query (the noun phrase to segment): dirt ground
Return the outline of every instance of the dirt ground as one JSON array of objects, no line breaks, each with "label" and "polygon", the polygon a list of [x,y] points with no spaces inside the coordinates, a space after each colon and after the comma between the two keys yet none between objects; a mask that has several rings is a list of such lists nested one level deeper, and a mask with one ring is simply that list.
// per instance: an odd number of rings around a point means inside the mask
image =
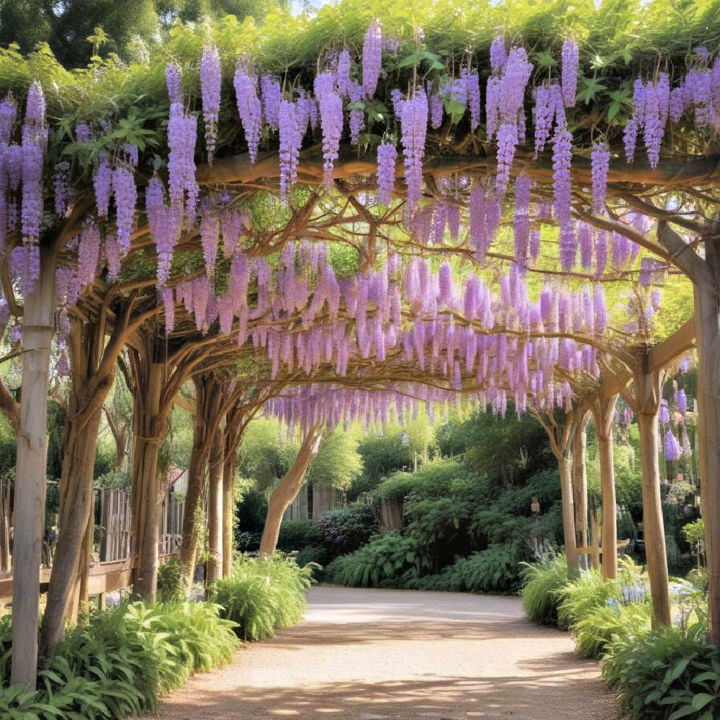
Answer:
[{"label": "dirt ground", "polygon": [[305,620],[298,627],[283,631],[271,641],[254,644],[239,651],[231,665],[211,673],[199,675],[163,702],[157,717],[161,720],[257,720],[291,718],[297,720],[339,719],[344,720],[456,720],[472,718],[512,718],[516,720],[616,720],[617,715],[612,695],[606,690],[595,663],[576,658],[570,636],[558,630],[533,626],[524,620],[519,598],[442,593],[317,587],[312,590]]}]

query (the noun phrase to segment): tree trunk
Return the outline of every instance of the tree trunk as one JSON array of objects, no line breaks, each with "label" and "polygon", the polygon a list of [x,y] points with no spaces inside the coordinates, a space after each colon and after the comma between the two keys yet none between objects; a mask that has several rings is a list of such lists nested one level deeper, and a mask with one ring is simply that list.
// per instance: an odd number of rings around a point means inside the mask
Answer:
[{"label": "tree trunk", "polygon": [[588,409],[584,408],[578,411],[578,418],[572,445],[572,472],[573,496],[575,507],[577,541],[580,547],[584,548],[578,559],[580,565],[584,570],[588,569],[588,549],[589,545],[588,528],[588,496],[586,462],[586,429],[589,416]]},{"label": "tree trunk", "polygon": [[196,411],[194,416],[193,445],[188,471],[188,487],[185,501],[183,525],[183,533],[180,558],[185,587],[191,586],[195,569],[202,516],[203,499],[205,495],[209,456],[222,418],[222,385],[211,375],[195,376]]},{"label": "tree trunk", "polygon": [[135,562],[134,593],[145,600],[154,601],[156,597],[157,585],[159,526],[159,514],[162,502],[163,491],[158,472],[159,451],[167,426],[168,409],[161,407],[161,398],[167,367],[162,363],[153,362],[145,363],[138,357],[133,367],[135,377],[134,398],[135,431],[134,441],[132,489],[133,527]]},{"label": "tree trunk", "polygon": [[579,564],[576,541],[575,518],[572,483],[572,461],[568,453],[558,457],[558,463],[560,475],[563,527],[564,540],[569,576],[574,577],[579,574]]},{"label": "tree trunk", "polygon": [[671,623],[671,614],[665,537],[660,488],[657,408],[655,413],[639,413],[638,418],[640,440],[642,475],[643,517],[643,530],[648,572],[650,581],[653,609],[654,623],[668,627]]},{"label": "tree trunk", "polygon": [[224,433],[218,428],[214,437],[209,461],[208,474],[209,495],[208,500],[208,542],[209,550],[207,583],[213,583],[220,579],[223,573],[223,522],[224,518],[223,505],[224,496],[223,475]]},{"label": "tree trunk", "polygon": [[22,348],[23,352],[19,431],[17,435],[17,454],[14,514],[12,659],[11,683],[34,687],[36,682],[38,653],[39,575],[43,530],[47,448],[47,408],[51,342],[54,329],[56,249],[43,247],[40,251],[41,259],[40,276],[33,291],[26,296],[24,306]]},{"label": "tree trunk", "polygon": [[226,437],[226,444],[223,467],[223,518],[222,539],[223,543],[222,560],[222,576],[227,577],[232,573],[233,565],[233,556],[235,548],[234,539],[235,493],[235,483],[237,468],[237,445],[228,448],[228,442]]},{"label": "tree trunk", "polygon": [[[702,514],[705,522],[705,551],[708,575],[709,635],[713,644],[720,647],[720,291],[716,285],[695,283],[694,287],[695,297],[695,321],[698,357],[697,380],[697,444],[699,452],[699,472],[701,483]],[[707,248],[708,264],[715,268],[718,264],[718,256],[714,252],[717,243],[712,243],[712,250]]]},{"label": "tree trunk", "polygon": [[272,493],[268,505],[267,515],[259,550],[262,555],[271,555],[276,549],[282,518],[285,511],[292,502],[302,486],[306,470],[317,453],[322,435],[322,425],[314,425],[306,434],[294,463]]},{"label": "tree trunk", "polygon": [[85,545],[84,539],[91,521],[91,513],[93,505],[93,474],[101,412],[100,406],[81,429],[74,425],[72,417],[67,431],[61,483],[62,496],[58,529],[58,540],[54,556],[47,598],[47,603],[41,627],[40,640],[41,654],[48,655],[63,637],[66,619],[75,620],[79,603],[72,601],[72,597],[78,590],[78,573],[81,566],[85,568],[87,563],[81,563],[81,553]]},{"label": "tree trunk", "polygon": [[612,426],[617,399],[617,395],[613,395],[609,398],[600,397],[594,404],[592,408],[598,443],[598,452],[600,472],[602,503],[602,573],[604,579],[615,579],[617,575],[617,508],[614,469],[614,453],[612,433]]}]

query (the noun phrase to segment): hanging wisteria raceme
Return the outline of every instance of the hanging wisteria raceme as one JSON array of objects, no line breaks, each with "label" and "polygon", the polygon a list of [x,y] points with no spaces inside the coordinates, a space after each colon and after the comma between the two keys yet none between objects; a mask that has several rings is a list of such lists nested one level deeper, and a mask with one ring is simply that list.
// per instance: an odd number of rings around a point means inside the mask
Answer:
[{"label": "hanging wisteria raceme", "polygon": [[192,226],[195,219],[199,188],[196,181],[195,150],[197,131],[197,120],[194,115],[185,113],[180,103],[172,103],[170,110],[170,116],[168,124],[168,172],[169,194],[171,204],[183,210],[188,227]]},{"label": "hanging wisteria raceme", "polygon": [[205,126],[205,141],[209,164],[213,160],[217,138],[217,130],[220,108],[222,75],[219,55],[215,45],[209,45],[204,48],[200,62],[200,78],[203,114]]},{"label": "hanging wisteria raceme", "polygon": [[170,103],[178,103],[182,102],[181,77],[182,72],[180,66],[176,63],[167,63],[165,71],[167,93]]},{"label": "hanging wisteria raceme", "polygon": [[672,430],[668,429],[665,434],[664,441],[664,452],[666,461],[678,461],[682,456],[683,450]]},{"label": "hanging wisteria raceme", "polygon": [[376,91],[378,82],[382,68],[382,58],[383,42],[381,26],[379,19],[374,19],[370,24],[364,38],[362,54],[362,87],[367,97],[373,97]]},{"label": "hanging wisteria raceme", "polygon": [[112,173],[112,187],[116,210],[116,223],[117,229],[116,238],[123,255],[130,251],[131,237],[135,219],[137,196],[134,174],[134,170],[138,160],[137,147],[128,144],[124,149],[122,158],[118,158]]},{"label": "hanging wisteria raceme", "polygon": [[470,113],[470,129],[474,131],[479,127],[481,119],[481,93],[479,75],[477,71],[466,73],[467,95],[468,109]]},{"label": "hanging wisteria raceme", "polygon": [[238,112],[243,128],[251,162],[255,164],[262,128],[262,104],[257,92],[258,80],[254,75],[250,75],[242,65],[238,64],[234,77],[234,87],[236,95],[236,101]]},{"label": "hanging wisteria raceme", "polygon": [[392,202],[395,179],[395,174],[397,158],[397,150],[394,144],[389,142],[383,142],[378,145],[377,152],[377,167],[378,203],[382,205],[388,205]]},{"label": "hanging wisteria raceme", "polygon": [[503,197],[508,184],[516,148],[520,134],[524,134],[524,93],[534,66],[527,61],[527,54],[524,48],[512,47],[502,66],[502,73],[499,78],[491,77],[488,81],[486,108],[488,119],[488,139],[492,137],[497,123],[497,176],[496,187],[498,196]]},{"label": "hanging wisteria raceme", "polygon": [[287,202],[289,188],[293,186],[296,182],[302,136],[297,117],[298,111],[297,103],[289,100],[283,100],[280,105],[279,114],[279,149],[278,153],[280,166],[280,195],[282,200]]},{"label": "hanging wisteria raceme", "polygon": [[[148,183],[145,193],[146,212],[157,255],[157,278],[158,286],[164,287],[169,279],[172,259],[175,247],[180,237],[182,226],[182,206],[178,204],[167,205],[165,198],[165,189],[161,180],[155,174]],[[105,247],[106,256],[110,264],[109,239],[106,238]],[[113,237],[112,247],[117,247],[117,243]]]},{"label": "hanging wisteria raceme", "polygon": [[410,97],[400,100],[398,104],[401,130],[401,140],[403,147],[405,178],[407,189],[407,205],[410,212],[414,210],[417,206],[422,194],[423,164],[428,117],[428,104],[426,92],[417,87]]},{"label": "hanging wisteria raceme", "polygon": [[492,73],[500,73],[507,59],[507,52],[505,40],[502,36],[496,36],[493,40],[490,46],[490,62]]},{"label": "hanging wisteria raceme", "polygon": [[210,279],[214,278],[220,235],[220,224],[218,214],[215,208],[214,202],[212,197],[206,197],[201,204],[200,219],[199,229],[204,261],[207,274]]},{"label": "hanging wisteria raceme", "polygon": [[43,174],[47,133],[45,122],[45,100],[42,88],[38,82],[34,82],[29,89],[26,104],[26,110],[22,130],[22,186],[21,227],[24,250],[24,264],[21,276],[24,293],[30,293],[39,277],[40,263],[38,243],[43,212]]},{"label": "hanging wisteria raceme", "polygon": [[263,75],[260,79],[260,86],[262,102],[262,116],[264,120],[273,130],[277,130],[279,126],[279,113],[282,94],[280,83],[276,78],[269,75]]},{"label": "hanging wisteria raceme", "polygon": [[17,105],[10,99],[6,99],[0,102],[0,144],[8,144],[12,135],[17,112]]},{"label": "hanging wisteria raceme", "polygon": [[67,211],[69,204],[69,163],[66,162],[56,163],[52,178],[54,194],[54,210],[56,215],[63,217]]},{"label": "hanging wisteria raceme", "polygon": [[566,39],[562,47],[561,62],[561,78],[562,94],[565,107],[573,107],[576,101],[577,79],[579,64],[579,53],[577,45],[573,39]]},{"label": "hanging wisteria raceme", "polygon": [[339,156],[339,149],[343,131],[343,112],[342,99],[336,91],[334,74],[330,72],[317,74],[314,83],[315,97],[318,103],[320,124],[322,131],[322,139],[324,178],[324,186],[328,189],[332,186],[334,165]]}]

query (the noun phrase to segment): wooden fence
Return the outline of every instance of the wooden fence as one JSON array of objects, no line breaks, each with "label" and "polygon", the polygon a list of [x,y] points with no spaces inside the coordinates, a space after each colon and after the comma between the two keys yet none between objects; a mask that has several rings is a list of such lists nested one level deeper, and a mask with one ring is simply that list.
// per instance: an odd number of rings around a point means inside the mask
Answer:
[{"label": "wooden fence", "polygon": [[[89,595],[97,595],[132,585],[133,561],[132,519],[130,494],[122,490],[98,489],[95,493],[95,526],[92,558],[89,574]],[[10,574],[12,561],[12,483],[0,477],[0,603],[5,604],[12,596],[12,578]],[[184,503],[168,492],[163,501],[158,545],[161,562],[165,562],[179,551],[183,523]],[[46,591],[51,570],[54,547],[56,539],[54,527],[48,526],[44,534],[40,586],[41,592]],[[48,481],[48,501],[52,508],[46,507],[48,519],[57,510],[57,482]]]}]

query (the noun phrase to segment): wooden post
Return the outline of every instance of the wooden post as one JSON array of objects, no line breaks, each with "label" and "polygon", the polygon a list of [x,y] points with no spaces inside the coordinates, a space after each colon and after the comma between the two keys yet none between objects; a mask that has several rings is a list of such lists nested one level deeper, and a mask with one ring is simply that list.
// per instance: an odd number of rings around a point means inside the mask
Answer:
[{"label": "wooden post", "polygon": [[587,548],[589,543],[588,526],[588,496],[586,462],[586,429],[589,418],[589,408],[583,406],[577,410],[576,427],[572,444],[572,474],[573,498],[575,506],[576,524],[576,530],[579,546],[585,549],[579,558],[579,563],[583,570],[588,568],[588,559]]},{"label": "wooden post", "polygon": [[235,494],[235,483],[237,468],[237,446],[229,448],[227,438],[226,443],[223,467],[223,518],[222,539],[223,543],[222,558],[222,576],[227,577],[232,573],[233,563],[233,555],[235,547],[234,538]]},{"label": "wooden post", "polygon": [[598,529],[597,511],[594,507],[591,513],[591,561],[593,570],[598,570],[600,566],[599,527]]},{"label": "wooden post", "polygon": [[720,648],[720,378],[718,371],[720,364],[720,256],[717,240],[706,243],[706,262],[714,269],[713,276],[715,283],[706,282],[696,282],[694,288],[698,360],[697,377],[697,445],[699,453],[699,473],[701,481],[702,512],[705,526],[705,551],[708,579],[709,636],[712,643]]},{"label": "wooden post", "polygon": [[209,553],[207,582],[212,583],[222,578],[223,560],[223,502],[224,498],[223,485],[223,471],[224,433],[219,428],[215,433],[212,443],[212,447],[209,460],[208,475],[209,492],[208,497],[208,539]]},{"label": "wooden post", "polygon": [[166,372],[166,364],[138,359],[134,370],[137,381],[133,389],[136,432],[134,436],[132,501],[133,505],[133,533],[135,544],[136,568],[133,588],[135,594],[146,600],[154,601],[157,589],[159,511],[164,493],[158,472],[159,447],[165,434],[167,409],[160,407]]},{"label": "wooden post", "polygon": [[572,456],[571,451],[577,418],[577,410],[563,411],[561,420],[551,412],[547,413],[536,409],[530,409],[533,415],[547,432],[550,443],[551,450],[557,461],[560,477],[564,543],[569,575],[573,577],[579,575],[579,567],[575,526],[575,514],[572,484]]},{"label": "wooden post", "polygon": [[43,528],[46,475],[47,437],[47,411],[50,349],[54,328],[56,247],[40,247],[40,274],[34,290],[25,297],[22,342],[23,355],[19,429],[17,436],[17,465],[14,513],[12,659],[11,683],[34,687],[36,682],[38,653],[39,581]]},{"label": "wooden post", "polygon": [[221,383],[211,374],[202,374],[194,377],[196,397],[196,410],[194,415],[193,446],[188,471],[188,484],[185,502],[182,539],[180,558],[185,586],[189,587],[192,583],[196,563],[203,498],[205,496],[209,456],[223,416],[223,395]]},{"label": "wooden post", "polygon": [[612,426],[618,394],[613,394],[608,397],[601,394],[591,406],[598,443],[598,452],[600,471],[602,506],[602,574],[605,579],[615,579],[617,575],[617,509],[614,467],[614,454],[612,432]]},{"label": "wooden post", "polygon": [[660,487],[658,416],[659,405],[661,394],[661,372],[648,369],[648,356],[646,352],[639,358],[634,372],[635,394],[634,399],[640,438],[643,509],[643,529],[648,571],[651,589],[654,623],[660,625],[669,626],[671,622],[671,613],[665,536]]},{"label": "wooden post", "polygon": [[284,477],[272,492],[268,505],[267,515],[259,550],[261,554],[270,555],[276,550],[283,514],[298,492],[303,482],[306,470],[317,453],[322,436],[323,424],[317,424],[307,431],[295,461]]}]

